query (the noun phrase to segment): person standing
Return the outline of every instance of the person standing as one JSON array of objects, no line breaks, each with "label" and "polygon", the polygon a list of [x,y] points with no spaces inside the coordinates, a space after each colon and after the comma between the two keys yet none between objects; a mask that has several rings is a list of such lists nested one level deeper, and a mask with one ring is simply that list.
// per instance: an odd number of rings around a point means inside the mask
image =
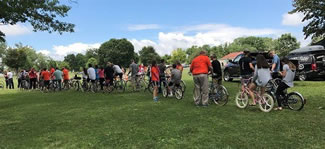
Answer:
[{"label": "person standing", "polygon": [[106,81],[106,85],[108,85],[108,82],[112,87],[113,85],[113,79],[114,71],[112,67],[112,65],[109,61],[107,64],[107,66],[104,71]]},{"label": "person standing", "polygon": [[208,76],[209,70],[210,70],[214,69],[212,68],[210,60],[208,56],[206,56],[206,52],[205,51],[201,51],[199,56],[195,57],[192,61],[190,68],[190,72],[193,74],[193,78],[195,86],[194,99],[195,105],[198,106],[200,105],[200,102],[202,102],[202,106],[207,107],[208,105],[208,94],[209,90],[208,85]]},{"label": "person standing", "polygon": [[6,89],[8,89],[9,85],[8,75],[6,74],[8,74],[7,71],[4,71],[4,76],[6,85]]},{"label": "person standing", "polygon": [[132,60],[132,62],[129,67],[129,72],[128,74],[132,73],[131,74],[131,81],[133,89],[134,92],[136,88],[136,79],[137,79],[136,77],[139,70],[139,68],[137,64],[136,64],[134,60]]},{"label": "person standing", "polygon": [[87,71],[89,79],[92,83],[95,83],[96,78],[96,74],[95,70],[92,66],[92,64],[88,64],[88,68]]},{"label": "person standing", "polygon": [[105,68],[101,67],[100,68],[98,71],[99,78],[99,82],[101,87],[101,90],[103,90],[104,80],[105,82],[105,76],[104,69]]},{"label": "person standing", "polygon": [[44,88],[45,86],[48,91],[49,89],[50,85],[49,87],[50,83],[51,73],[49,71],[48,72],[46,68],[44,68],[41,74],[42,79],[43,77],[44,83]]},{"label": "person standing", "polygon": [[244,78],[246,80],[252,77],[253,73],[255,69],[252,63],[252,59],[250,57],[250,52],[246,50],[246,51],[242,52],[244,53],[244,57],[243,57],[239,60],[240,74],[242,86],[241,87],[243,91],[245,87],[245,83],[247,82],[243,82]]},{"label": "person standing", "polygon": [[158,102],[158,93],[159,79],[160,77],[159,76],[160,72],[159,74],[159,69],[157,65],[155,60],[152,61],[151,72],[151,79],[153,87],[153,98],[154,102]]},{"label": "person standing", "polygon": [[272,78],[281,78],[280,73],[279,75],[280,69],[280,59],[276,53],[275,55],[275,51],[270,51],[269,54],[272,58],[272,64],[271,68]]},{"label": "person standing", "polygon": [[220,63],[217,59],[216,55],[214,53],[211,57],[212,61],[213,72],[212,76],[213,82],[215,82],[219,84],[222,84],[222,72]]},{"label": "person standing", "polygon": [[119,77],[122,82],[123,78],[123,72],[119,65],[114,65],[113,63],[113,68],[114,72],[115,76],[114,74],[115,78],[116,76],[120,76]]},{"label": "person standing", "polygon": [[63,74],[62,71],[59,70],[59,68],[56,68],[56,70],[53,74],[54,78],[54,82],[57,82],[58,84],[59,89],[61,92],[62,87],[61,83],[62,85],[62,78]]},{"label": "person standing", "polygon": [[69,81],[70,79],[69,74],[69,70],[66,68],[64,66],[62,71],[63,73],[63,81],[65,86],[63,87],[67,87],[69,90],[70,85],[69,87]]},{"label": "person standing", "polygon": [[9,70],[7,74],[9,86],[9,89],[14,89],[13,77],[13,73]]},{"label": "person standing", "polygon": [[[161,63],[158,65],[159,71],[159,78],[160,76],[159,81],[159,88],[158,93],[161,93],[161,89],[162,83],[166,82],[166,78],[165,73],[166,67],[165,60],[163,59],[161,59]],[[163,84],[163,85],[167,86],[167,84]]]},{"label": "person standing", "polygon": [[34,68],[32,68],[29,73],[30,83],[30,89],[36,89],[37,74]]}]

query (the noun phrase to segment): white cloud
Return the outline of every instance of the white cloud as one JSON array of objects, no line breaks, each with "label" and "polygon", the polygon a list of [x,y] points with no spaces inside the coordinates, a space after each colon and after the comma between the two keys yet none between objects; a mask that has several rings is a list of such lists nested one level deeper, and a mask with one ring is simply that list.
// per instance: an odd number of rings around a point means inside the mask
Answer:
[{"label": "white cloud", "polygon": [[0,24],[0,31],[1,31],[7,35],[5,36],[15,36],[20,35],[27,34],[32,32],[31,29],[25,26],[20,24],[12,25],[6,25]]},{"label": "white cloud", "polygon": [[138,24],[136,25],[132,25],[128,26],[128,30],[131,31],[147,30],[150,30],[162,28],[157,24]]},{"label": "white cloud", "polygon": [[266,28],[264,29],[252,29],[240,27],[235,27],[227,25],[221,24],[201,24],[203,25],[189,26],[180,28],[181,32],[170,32],[166,33],[160,32],[158,35],[158,41],[156,42],[149,40],[141,40],[131,39],[130,41],[135,46],[135,51],[139,51],[144,46],[152,46],[156,49],[158,54],[162,55],[166,54],[170,54],[172,50],[177,48],[181,48],[185,49],[195,45],[201,46],[206,44],[211,46],[223,44],[227,42],[231,42],[235,39],[239,37],[248,36],[260,36],[277,37],[285,32],[281,30],[271,29]]},{"label": "white cloud", "polygon": [[291,26],[298,26],[304,24],[302,21],[304,17],[304,14],[302,13],[297,13],[291,14],[285,13],[287,14],[283,14],[282,19],[282,25]]},{"label": "white cloud", "polygon": [[46,56],[50,56],[50,53],[52,53],[48,50],[41,50],[37,51],[37,53],[41,53],[45,55]]}]

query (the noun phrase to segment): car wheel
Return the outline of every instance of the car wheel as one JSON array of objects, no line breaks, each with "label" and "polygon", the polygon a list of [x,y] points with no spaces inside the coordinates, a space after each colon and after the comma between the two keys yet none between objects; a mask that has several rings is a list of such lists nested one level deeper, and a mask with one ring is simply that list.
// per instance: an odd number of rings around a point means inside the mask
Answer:
[{"label": "car wheel", "polygon": [[298,78],[300,82],[301,81],[305,81],[307,78],[306,74],[299,74]]},{"label": "car wheel", "polygon": [[226,82],[231,81],[232,81],[232,77],[231,79],[230,75],[228,71],[225,71],[224,74],[224,81],[228,81]]}]

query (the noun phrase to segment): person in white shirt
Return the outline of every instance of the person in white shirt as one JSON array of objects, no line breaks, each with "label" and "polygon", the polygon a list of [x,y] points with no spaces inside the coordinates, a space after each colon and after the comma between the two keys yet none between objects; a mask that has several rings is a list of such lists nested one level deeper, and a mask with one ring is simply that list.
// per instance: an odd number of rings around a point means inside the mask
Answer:
[{"label": "person in white shirt", "polygon": [[9,89],[14,89],[13,77],[13,73],[9,70],[9,72],[7,74],[9,86]]},{"label": "person in white shirt", "polygon": [[90,80],[90,81],[94,83],[96,79],[96,75],[95,70],[92,66],[92,64],[89,64],[88,67],[89,67],[87,71],[88,77]]},{"label": "person in white shirt", "polygon": [[121,67],[117,65],[113,65],[114,74],[116,74],[113,76],[119,76],[120,78],[120,80],[122,80],[123,74],[123,72],[121,68],[119,68]]}]

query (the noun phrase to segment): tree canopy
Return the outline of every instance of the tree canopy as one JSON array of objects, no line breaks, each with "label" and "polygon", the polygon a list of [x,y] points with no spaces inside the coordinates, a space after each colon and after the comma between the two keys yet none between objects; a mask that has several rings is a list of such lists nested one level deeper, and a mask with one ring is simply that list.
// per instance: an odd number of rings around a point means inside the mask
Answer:
[{"label": "tree canopy", "polygon": [[303,27],[303,31],[305,36],[305,39],[309,37],[310,36],[313,38],[321,36],[323,36],[325,32],[325,4],[324,0],[294,0],[293,3],[294,9],[290,12],[288,13],[295,13],[300,12],[304,14],[303,22],[307,21],[308,23],[307,25]]},{"label": "tree canopy", "polygon": [[160,57],[152,46],[146,46],[148,47],[143,47],[142,50],[139,51],[139,56],[141,63],[143,63],[145,65],[152,64],[150,63],[154,60],[159,61],[160,59]]},{"label": "tree canopy", "polygon": [[[16,24],[20,22],[23,23],[28,22],[31,24],[35,31],[47,31],[50,33],[54,32],[58,32],[61,34],[64,32],[74,32],[75,25],[73,24],[61,21],[58,20],[58,17],[66,17],[68,12],[72,8],[68,6],[61,4],[59,0],[0,0],[0,25],[5,25],[9,24],[12,25]],[[5,41],[5,34],[0,31],[0,41]]]},{"label": "tree canopy", "polygon": [[281,35],[281,37],[275,40],[275,51],[281,56],[286,56],[291,51],[299,48],[300,46],[300,44],[295,37],[294,37],[290,34],[285,34]]},{"label": "tree canopy", "polygon": [[128,67],[131,62],[131,59],[134,59],[135,54],[134,53],[134,47],[131,42],[130,42],[126,39],[122,38],[124,39],[112,39],[102,44],[98,50],[99,64],[103,64],[104,66],[107,62],[111,62],[115,64],[121,65],[123,67]]}]

